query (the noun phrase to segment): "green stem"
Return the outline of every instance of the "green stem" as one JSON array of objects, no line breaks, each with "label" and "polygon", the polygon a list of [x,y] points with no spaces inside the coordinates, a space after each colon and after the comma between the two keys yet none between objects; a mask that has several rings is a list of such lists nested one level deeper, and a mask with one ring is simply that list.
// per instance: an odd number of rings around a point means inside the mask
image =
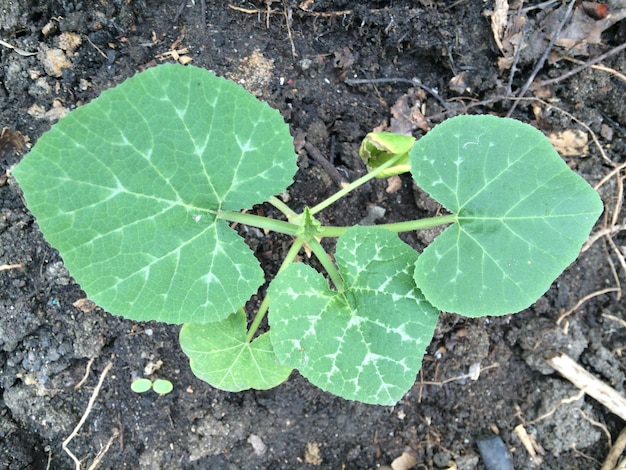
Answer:
[{"label": "green stem", "polygon": [[271,196],[268,202],[285,215],[289,221],[293,217],[299,215],[294,211],[281,200],[274,196]]},{"label": "green stem", "polygon": [[310,209],[311,216],[326,208],[350,192],[374,178],[384,170],[396,164],[404,155],[400,154],[389,160],[375,169],[367,173],[326,199]]},{"label": "green stem", "polygon": [[220,211],[216,216],[217,219],[221,219],[246,225],[294,236],[297,235],[298,225],[292,223],[251,214],[232,211]]},{"label": "green stem", "polygon": [[318,259],[328,274],[338,291],[341,292],[344,290],[344,283],[342,278],[328,254],[316,238],[312,238],[311,240],[307,240],[307,242]]},{"label": "green stem", "polygon": [[[457,222],[457,218],[456,214],[449,214],[447,215],[394,223],[376,225],[376,227],[384,228],[397,233],[423,229],[426,228],[453,223]],[[338,237],[351,227],[322,226],[319,231],[318,236],[323,237]]]},{"label": "green stem", "polygon": [[258,310],[252,323],[249,328],[248,332],[246,336],[246,343],[250,343],[261,323],[266,314],[269,307],[269,297],[270,296],[266,295],[263,300]]},{"label": "green stem", "polygon": [[[266,294],[253,321],[250,326],[246,338],[246,342],[249,343],[254,336],[267,312],[269,305],[269,295]],[[292,263],[303,245],[305,241],[303,238],[298,237],[291,246],[280,267],[279,272],[286,268],[290,264]]]}]

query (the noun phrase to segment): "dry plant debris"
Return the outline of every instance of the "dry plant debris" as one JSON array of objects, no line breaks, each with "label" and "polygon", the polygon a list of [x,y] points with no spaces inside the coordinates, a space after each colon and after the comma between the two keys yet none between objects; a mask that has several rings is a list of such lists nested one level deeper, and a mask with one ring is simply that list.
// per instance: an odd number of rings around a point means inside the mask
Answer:
[{"label": "dry plant debris", "polygon": [[[63,449],[70,457],[74,461],[76,470],[81,470],[82,466],[82,462],[72,453],[68,446],[70,442],[74,439],[86,421],[92,409],[99,394],[101,388],[108,373],[113,366],[113,364],[109,362],[102,371],[98,382],[93,391],[84,413],[82,417],[70,435],[63,441],[62,446]],[[96,456],[89,470],[95,469],[99,464],[104,456],[119,433],[118,429],[114,429],[113,434],[107,444],[100,451]]]},{"label": "dry plant debris", "polygon": [[551,133],[548,136],[552,144],[561,156],[585,156],[589,153],[588,142],[588,137],[586,133],[577,129],[567,129],[565,130]]},{"label": "dry plant debris", "polygon": [[546,360],[551,366],[583,392],[601,403],[611,411],[622,419],[626,421],[626,398],[624,397],[612,387],[598,379],[588,372],[574,360],[564,354],[560,354]]},{"label": "dry plant debris", "polygon": [[[571,2],[545,2],[535,7],[523,8],[523,2],[518,2],[518,8],[511,9],[507,0],[496,0],[494,9],[491,13],[491,26],[495,41],[503,56],[498,62],[501,70],[510,69],[519,57],[528,62],[539,59],[546,49],[550,40],[564,18]],[[568,22],[558,34],[554,44],[566,51],[568,55],[589,55],[588,45],[601,44],[603,32],[626,17],[626,5],[618,5],[603,17],[592,8],[584,8],[585,4],[590,4],[595,2],[576,2],[577,4]],[[528,11],[540,7],[541,13],[529,18]],[[551,58],[556,60],[558,55]]]}]

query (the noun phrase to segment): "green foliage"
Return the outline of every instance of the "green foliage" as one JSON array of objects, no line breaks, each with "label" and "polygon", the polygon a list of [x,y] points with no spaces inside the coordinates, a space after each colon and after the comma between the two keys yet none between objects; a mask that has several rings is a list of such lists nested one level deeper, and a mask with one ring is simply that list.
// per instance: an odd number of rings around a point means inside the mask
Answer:
[{"label": "green foliage", "polygon": [[[297,214],[276,197],[291,183],[297,164],[289,131],[279,114],[235,84],[194,67],[163,65],[141,73],[68,115],[43,136],[13,172],[47,240],[58,249],[73,276],[90,298],[112,313],[134,319],[183,324],[179,340],[196,376],[225,391],[272,388],[283,382],[294,368],[316,385],[339,396],[368,403],[393,404],[412,386],[441,309],[469,316],[512,314],[532,304],[573,260],[603,208],[596,191],[566,166],[541,132],[514,120],[485,116],[460,116],[444,122],[419,140],[386,133],[369,133],[360,150],[370,172],[329,198]],[[417,183],[451,212],[445,216],[373,227],[327,227],[315,218],[316,214],[370,179],[410,170]],[[264,282],[264,273],[243,240],[228,226],[231,221],[294,236],[294,242],[249,324],[243,306]],[[395,233],[437,225],[450,225],[421,255],[400,240]],[[267,200],[285,215],[286,222],[257,216],[240,211]],[[327,276],[295,260],[302,246],[313,251]],[[333,262],[318,239],[339,236]],[[257,333],[267,314],[271,330]],[[165,394],[167,383],[149,385]]]},{"label": "green foliage", "polygon": [[169,393],[173,390],[173,384],[169,380],[163,379],[156,379],[152,384],[153,390],[160,395],[165,395]]},{"label": "green foliage", "polygon": [[35,147],[13,171],[48,242],[59,250],[69,271],[91,298],[109,312],[137,320],[156,320],[172,323],[220,321],[241,307],[263,282],[263,273],[245,242],[223,221],[216,217],[218,211],[244,209],[286,189],[297,167],[291,136],[279,113],[245,92],[237,85],[199,68],[166,65],[146,70],[71,113],[40,138]]},{"label": "green foliage", "polygon": [[165,395],[169,393],[173,390],[173,385],[171,381],[164,379],[157,379],[153,381],[149,379],[145,378],[138,378],[131,383],[131,390],[136,393],[145,393],[151,389],[160,395]]},{"label": "green foliage", "polygon": [[368,170],[374,170],[388,161],[394,159],[398,160],[394,165],[378,174],[379,178],[386,177],[408,172],[410,169],[409,157],[408,153],[411,149],[415,141],[413,137],[396,134],[388,132],[373,132],[366,135],[360,146],[359,153],[362,159],[367,166]]},{"label": "green foliage", "polygon": [[335,256],[344,285],[338,290],[331,289],[322,275],[310,267],[300,263],[292,264],[278,274],[271,284],[269,293],[272,307],[269,316],[273,344],[279,361],[297,369],[315,385],[345,398],[371,403],[394,405],[414,383],[426,347],[431,342],[439,312],[426,301],[413,280],[413,272],[418,253],[400,240],[393,232],[380,228],[355,226],[338,238]]},{"label": "green foliage", "polygon": [[153,384],[151,380],[146,378],[141,378],[134,380],[131,384],[131,390],[136,393],[144,393],[151,389]]},{"label": "green foliage", "polygon": [[184,352],[190,359],[190,365],[195,375],[215,387],[227,391],[236,392],[252,388],[261,390],[275,387],[284,381],[291,372],[292,368],[280,364],[273,352],[268,331],[250,342],[246,341],[246,313],[241,309],[223,321],[204,324],[187,324],[183,326],[179,337],[181,346]]},{"label": "green foliage", "polygon": [[426,249],[416,264],[415,280],[428,300],[440,309],[469,316],[498,315],[516,312],[530,305],[545,292],[556,277],[574,260],[603,208],[601,200],[589,185],[568,167],[541,132],[517,121],[489,116],[459,116],[436,127],[416,144],[410,152],[412,174],[418,185],[456,216],[456,221]]}]

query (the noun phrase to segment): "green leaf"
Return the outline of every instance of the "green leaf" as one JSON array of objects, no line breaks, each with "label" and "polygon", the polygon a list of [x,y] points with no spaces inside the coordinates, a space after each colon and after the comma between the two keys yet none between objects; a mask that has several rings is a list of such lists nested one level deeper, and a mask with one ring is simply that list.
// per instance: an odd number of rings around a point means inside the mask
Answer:
[{"label": "green leaf", "polygon": [[169,393],[173,390],[173,385],[171,381],[164,379],[157,379],[153,382],[152,386],[153,390],[160,395],[165,395]]},{"label": "green leaf", "polygon": [[260,101],[239,86],[199,68],[165,64],[142,72],[69,114],[44,135],[13,172],[23,190],[28,205],[49,243],[58,249],[72,275],[91,299],[110,312],[137,320],[154,319],[170,323],[218,321],[242,306],[264,281],[263,272],[246,244],[224,221],[215,218],[220,209],[236,211],[264,201],[288,187],[296,170],[296,158],[289,130],[279,113]]},{"label": "green leaf", "polygon": [[275,352],[281,362],[297,369],[316,386],[345,398],[373,404],[393,405],[407,392],[414,383],[426,346],[430,343],[438,317],[438,311],[426,302],[412,279],[414,264],[418,254],[392,233],[382,228],[357,226],[350,229],[338,239],[335,257],[346,286],[342,292],[332,290],[323,276],[308,266],[297,263],[289,266],[278,274],[269,287],[270,303],[269,319]]},{"label": "green leaf", "polygon": [[203,324],[184,324],[180,334],[180,343],[184,352],[190,359],[190,365],[194,374],[202,380],[219,389],[234,392],[250,389],[264,390],[275,387],[287,379],[293,368],[281,365],[274,354],[268,331],[249,343],[245,340],[247,332],[245,312],[241,308],[238,312],[219,322]]},{"label": "green leaf", "polygon": [[412,173],[418,185],[457,217],[457,222],[450,226],[425,249],[416,264],[415,280],[427,299],[439,309],[470,316],[511,314],[527,307],[545,293],[555,278],[578,256],[580,248],[604,208],[600,198],[587,182],[569,168],[540,131],[518,121],[490,116],[458,116],[437,126],[415,144],[410,153]]},{"label": "green leaf", "polygon": [[370,171],[380,166],[386,162],[400,155],[403,155],[395,165],[385,170],[378,174],[377,178],[383,178],[403,173],[410,171],[409,157],[408,153],[415,141],[415,137],[386,132],[371,132],[365,137],[360,146],[359,153],[362,159]]},{"label": "green leaf", "polygon": [[151,389],[153,385],[152,381],[146,378],[141,378],[134,380],[131,384],[131,390],[136,393],[144,393]]}]

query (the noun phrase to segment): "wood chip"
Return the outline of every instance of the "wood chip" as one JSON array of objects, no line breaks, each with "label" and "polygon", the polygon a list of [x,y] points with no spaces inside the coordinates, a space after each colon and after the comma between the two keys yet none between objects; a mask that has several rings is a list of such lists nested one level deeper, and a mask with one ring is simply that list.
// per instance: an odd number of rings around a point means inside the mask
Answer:
[{"label": "wood chip", "polygon": [[404,452],[391,463],[391,468],[394,470],[408,470],[412,468],[416,465],[417,461],[415,457],[408,453]]},{"label": "wood chip", "polygon": [[531,457],[533,461],[536,465],[541,465],[543,459],[538,454],[537,444],[534,439],[527,432],[523,424],[521,424],[515,427],[514,432],[517,436],[528,453]]},{"label": "wood chip", "polygon": [[621,464],[618,464],[619,457],[621,456],[624,451],[626,447],[626,427],[623,428],[614,444],[612,446],[600,470],[613,470],[618,468],[626,464],[626,457],[622,460]]},{"label": "wood chip", "polygon": [[623,420],[626,420],[626,399],[618,392],[607,384],[593,376],[575,361],[565,354],[560,354],[547,360],[547,362],[564,377],[586,394],[598,401]]}]

